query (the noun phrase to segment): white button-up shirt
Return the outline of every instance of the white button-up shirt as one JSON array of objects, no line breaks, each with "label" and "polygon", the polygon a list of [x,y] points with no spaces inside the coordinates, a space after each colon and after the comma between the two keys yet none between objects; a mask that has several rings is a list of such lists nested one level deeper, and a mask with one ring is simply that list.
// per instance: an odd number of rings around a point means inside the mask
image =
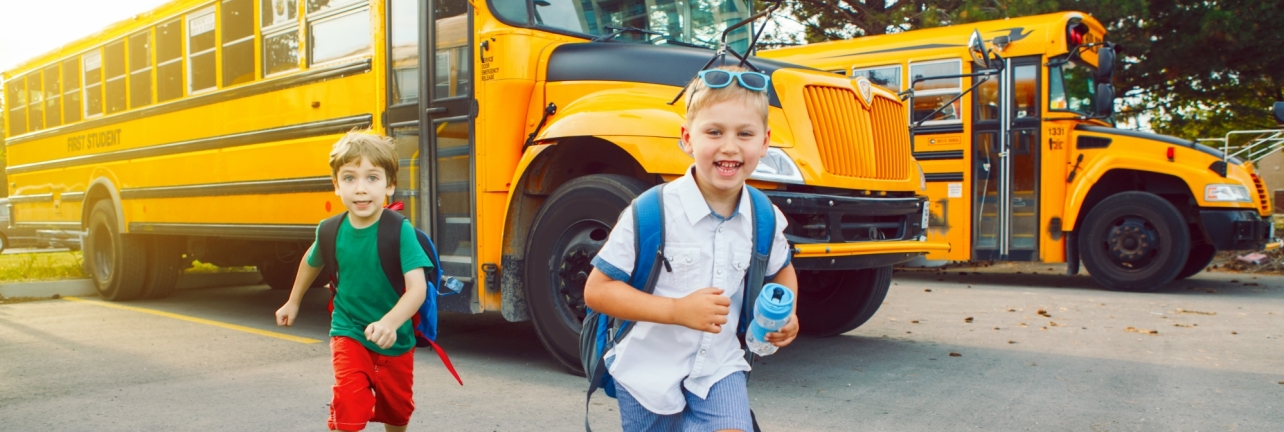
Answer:
[{"label": "white button-up shirt", "polygon": [[[664,255],[669,261],[672,273],[662,266],[653,295],[679,299],[706,287],[721,288],[732,301],[727,322],[717,334],[704,332],[677,325],[637,322],[627,336],[606,355],[609,370],[614,379],[649,411],[664,415],[681,412],[686,407],[682,388],[703,399],[715,383],[734,372],[750,370],[736,334],[743,298],[743,281],[751,260],[753,231],[752,207],[747,189],[743,189],[736,211],[727,219],[713,212],[698,188],[690,168],[686,175],[663,187],[665,242]],[[627,282],[634,265],[636,253],[633,215],[631,207],[622,212],[606,243],[593,261],[594,266],[612,279]],[[776,218],[776,230],[766,274],[773,276],[789,263],[791,255],[783,232],[787,222],[782,212],[773,206]]]}]

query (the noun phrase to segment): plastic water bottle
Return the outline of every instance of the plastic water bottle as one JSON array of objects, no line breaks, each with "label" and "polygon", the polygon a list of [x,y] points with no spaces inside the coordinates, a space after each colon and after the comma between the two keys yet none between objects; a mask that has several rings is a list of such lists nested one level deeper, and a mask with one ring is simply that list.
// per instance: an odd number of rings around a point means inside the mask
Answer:
[{"label": "plastic water bottle", "polygon": [[787,324],[794,304],[794,293],[782,285],[775,283],[768,283],[762,289],[755,305],[753,319],[749,326],[746,343],[750,351],[760,356],[772,355],[779,348],[766,341],[766,334],[775,332]]},{"label": "plastic water bottle", "polygon": [[442,285],[447,291],[439,294],[444,295],[459,294],[464,286],[463,282],[451,276],[444,276]]}]

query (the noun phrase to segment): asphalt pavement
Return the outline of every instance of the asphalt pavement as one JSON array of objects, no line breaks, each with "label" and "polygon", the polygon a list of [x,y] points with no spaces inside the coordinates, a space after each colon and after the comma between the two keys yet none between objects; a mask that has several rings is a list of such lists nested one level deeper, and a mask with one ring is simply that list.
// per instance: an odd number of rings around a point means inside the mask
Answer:
[{"label": "asphalt pavement", "polygon": [[[1037,265],[992,267],[897,271],[887,301],[867,325],[834,338],[805,338],[758,363],[750,380],[751,402],[764,431],[1220,431],[1277,431],[1284,419],[1284,277],[1207,272],[1149,294],[1104,291],[1085,276],[1054,275],[1064,267]],[[288,329],[274,326],[272,314],[288,294],[260,286],[183,290],[167,299],[108,304],[96,298],[50,300],[0,306],[0,430],[324,430],[332,382],[325,307],[329,293],[321,288],[310,291],[297,325]],[[583,426],[585,379],[565,372],[541,347],[530,323],[508,323],[496,314],[442,315],[440,340],[466,382],[459,388],[431,351],[416,352],[416,405],[410,429],[451,431],[578,430]],[[595,431],[619,430],[615,401],[598,393],[589,409]]]}]

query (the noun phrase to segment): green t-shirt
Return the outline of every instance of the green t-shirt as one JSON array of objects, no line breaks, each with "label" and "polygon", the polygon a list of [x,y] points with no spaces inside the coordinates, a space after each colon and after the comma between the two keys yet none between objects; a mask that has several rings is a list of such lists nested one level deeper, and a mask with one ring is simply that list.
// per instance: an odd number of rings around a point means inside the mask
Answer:
[{"label": "green t-shirt", "polygon": [[[411,349],[415,344],[412,321],[408,320],[398,328],[396,342],[388,349],[383,349],[365,337],[365,329],[369,324],[379,320],[394,307],[400,298],[388,280],[380,264],[377,245],[377,223],[368,227],[359,229],[355,228],[345,219],[339,228],[336,240],[336,258],[341,274],[340,281],[334,301],[330,336],[345,336],[361,342],[365,347],[379,354],[393,356],[403,354]],[[402,269],[425,268],[425,275],[432,273],[433,266],[418,242],[415,232],[408,220],[401,226],[400,241],[400,259]],[[323,267],[324,263],[315,241],[306,262],[313,267]]]}]

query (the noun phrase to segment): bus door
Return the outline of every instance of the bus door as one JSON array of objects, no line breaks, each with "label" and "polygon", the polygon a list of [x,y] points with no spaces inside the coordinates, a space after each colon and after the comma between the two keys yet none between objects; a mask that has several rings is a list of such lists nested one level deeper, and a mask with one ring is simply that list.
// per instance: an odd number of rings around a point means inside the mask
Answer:
[{"label": "bus door", "polygon": [[[479,307],[475,285],[476,227],[474,192],[474,92],[471,67],[472,20],[468,0],[393,0],[389,22],[410,21],[405,15],[415,18],[416,30],[413,41],[416,47],[398,47],[390,36],[391,80],[404,75],[404,81],[417,83],[414,121],[419,150],[414,164],[426,169],[418,170],[414,180],[419,201],[424,203],[413,212],[419,226],[431,235],[437,247],[444,274],[465,282],[462,295],[441,297],[439,305],[440,310],[471,312]],[[415,56],[415,71],[404,71],[397,69],[396,58]],[[405,4],[405,14],[398,10],[398,4]]]},{"label": "bus door", "polygon": [[1039,206],[1040,140],[1040,105],[1038,99],[1041,79],[1039,57],[1005,59],[1005,67],[998,77],[983,84],[974,92],[972,142],[973,259],[1030,261],[1038,260]]}]

